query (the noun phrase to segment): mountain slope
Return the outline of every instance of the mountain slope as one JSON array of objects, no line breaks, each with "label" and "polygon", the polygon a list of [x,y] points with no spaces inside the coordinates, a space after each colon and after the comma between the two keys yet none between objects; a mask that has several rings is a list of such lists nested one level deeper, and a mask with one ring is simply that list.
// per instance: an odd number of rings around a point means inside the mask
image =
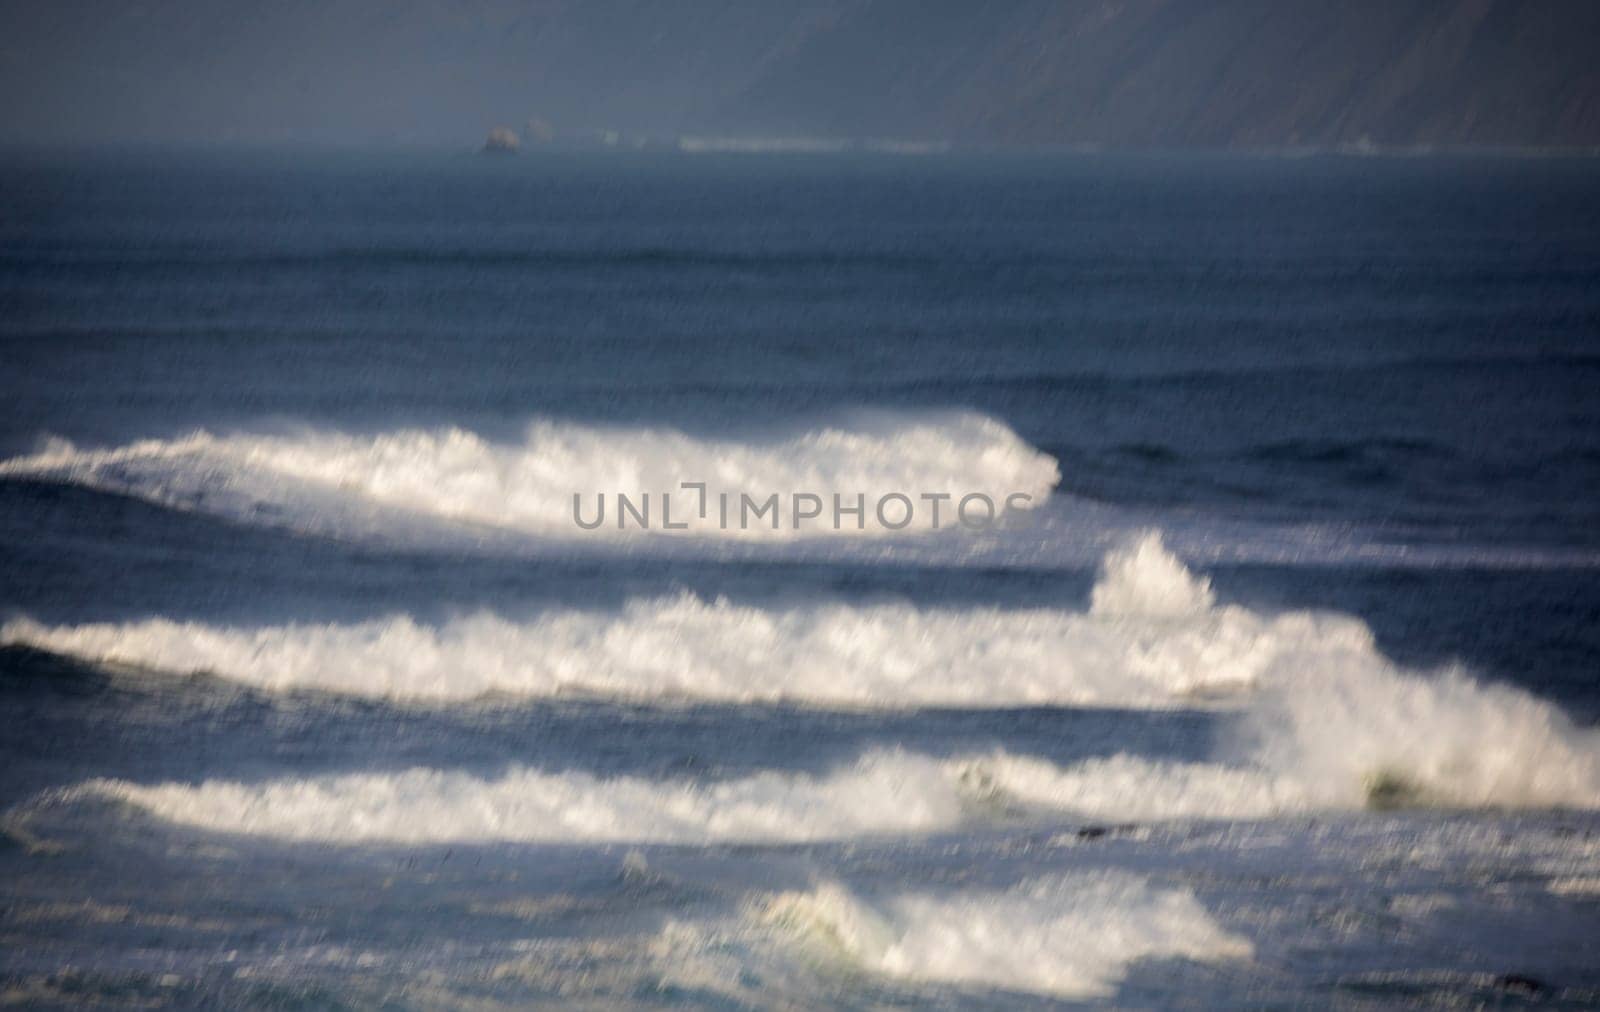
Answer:
[{"label": "mountain slope", "polygon": [[1189,146],[1328,145],[1362,142],[1411,145],[1585,145],[1600,143],[1600,7],[1587,0],[1230,0],[1218,4],[1179,0],[1009,0],[986,4],[915,0],[874,0],[782,62],[723,109],[730,123],[846,134],[893,132],[1002,143],[1085,143]]},{"label": "mountain slope", "polygon": [[608,127],[661,134],[696,132],[895,137],[1000,144],[1101,144],[1113,146],[1287,146],[1291,145],[1588,146],[1600,138],[1600,3],[1586,0],[818,0],[801,4],[775,0],[291,0],[263,6],[234,0],[57,1],[0,0],[0,85],[13,100],[0,105],[0,140],[115,139],[398,139],[473,142],[490,126],[538,117],[563,128]]}]

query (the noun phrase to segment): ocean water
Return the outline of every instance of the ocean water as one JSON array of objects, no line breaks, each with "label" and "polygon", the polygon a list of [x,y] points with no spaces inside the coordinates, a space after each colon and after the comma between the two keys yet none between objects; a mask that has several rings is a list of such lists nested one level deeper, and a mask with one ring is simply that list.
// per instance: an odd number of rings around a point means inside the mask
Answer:
[{"label": "ocean water", "polygon": [[[46,1007],[1042,1007],[1054,1005],[1591,1005],[1600,1001],[1600,184],[1593,160],[1006,156],[335,153],[8,153],[0,173],[0,999]],[[860,527],[796,526],[793,493],[1030,496],[992,529],[893,530],[869,510]],[[578,527],[570,500],[681,489],[785,495],[778,527]]]}]

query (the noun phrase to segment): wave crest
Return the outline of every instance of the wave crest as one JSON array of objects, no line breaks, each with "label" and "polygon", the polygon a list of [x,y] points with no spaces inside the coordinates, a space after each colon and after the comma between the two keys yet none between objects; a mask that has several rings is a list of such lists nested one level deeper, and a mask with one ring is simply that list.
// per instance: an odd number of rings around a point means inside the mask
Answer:
[{"label": "wave crest", "polygon": [[[770,609],[684,595],[632,601],[619,611],[556,610],[520,622],[485,612],[430,626],[403,615],[351,625],[313,624],[238,629],[158,619],[126,623],[51,627],[23,618],[0,625],[0,643],[32,646],[94,661],[182,672],[207,672],[270,690],[311,689],[400,699],[465,699],[496,692],[534,697],[583,692],[633,698],[675,697],[739,702],[784,700],[864,706],[1069,704],[1091,706],[1174,706],[1192,702],[1195,694],[1249,688],[1276,668],[1309,657],[1371,655],[1372,635],[1360,622],[1343,617],[1302,614],[1263,616],[1238,607],[1208,608],[1197,583],[1152,535],[1130,556],[1109,565],[1090,611],[919,608],[904,604],[826,604]],[[1175,604],[1174,589],[1192,596]]]},{"label": "wave crest", "polygon": [[1189,890],[1158,888],[1136,875],[1108,871],[1061,874],[1028,880],[1008,890],[908,891],[868,901],[836,883],[824,883],[808,891],[778,894],[760,907],[760,918],[783,929],[826,961],[843,962],[897,979],[988,986],[1074,997],[1103,997],[1112,993],[1132,962],[1149,957],[1173,957],[1212,962],[1252,958],[1251,942],[1218,926]]},{"label": "wave crest", "polygon": [[931,758],[889,752],[867,754],[854,764],[822,776],[768,772],[722,782],[664,781],[512,767],[496,778],[419,767],[395,773],[364,773],[246,783],[220,780],[149,785],[109,780],[92,781],[76,790],[75,797],[102,796],[132,804],[163,819],[212,831],[299,841],[426,844],[456,842],[798,842],[937,830],[962,823],[968,802],[957,777]]},{"label": "wave crest", "polygon": [[[1307,801],[1290,783],[1275,784],[1269,774],[1206,764],[1157,762],[1124,755],[1065,766],[1002,752],[947,758],[893,750],[866,752],[854,762],[819,775],[771,770],[724,781],[662,780],[514,766],[493,777],[429,768],[245,782],[224,780],[146,785],[117,780],[90,780],[55,800],[107,798],[133,805],[163,820],[219,833],[342,844],[543,843],[604,842],[695,844],[720,842],[795,843],[946,831],[971,823],[1044,818],[1264,816],[1302,809]],[[1128,811],[1128,790],[1145,792],[1144,808]]]},{"label": "wave crest", "polygon": [[790,700],[822,705],[994,707],[1027,704],[1171,708],[1205,706],[1221,691],[1247,731],[1219,754],[1229,765],[1153,763],[1126,755],[1061,769],[1008,757],[979,761],[973,775],[1000,783],[1010,800],[1103,818],[1260,817],[1287,810],[1395,805],[1600,807],[1600,735],[1574,726],[1558,708],[1513,687],[1480,684],[1457,670],[1430,675],[1398,668],[1377,650],[1370,630],[1354,617],[1296,612],[1270,616],[1213,601],[1209,587],[1149,535],[1109,556],[1089,611],[913,608],[907,605],[815,605],[772,610],[686,596],[633,602],[619,612],[555,611],[521,622],[483,613],[432,627],[401,617],[353,625],[299,625],[237,630],[164,620],[50,628],[23,618],[0,626],[0,643],[28,645],[96,661],[182,671],[208,671],[268,690],[313,689],[403,699],[452,700],[497,693],[542,697],[577,691],[655,700],[674,697],[724,701]]},{"label": "wave crest", "polygon": [[[618,536],[617,494],[638,505],[647,494],[655,505],[648,532],[739,539],[789,540],[819,533],[880,536],[897,533],[901,507],[890,506],[886,527],[873,507],[883,495],[950,494],[940,526],[953,526],[955,505],[964,494],[983,493],[1002,511],[1013,492],[1032,496],[1031,508],[1046,499],[1061,477],[1055,459],[1032,448],[996,419],[974,414],[884,415],[852,425],[832,425],[766,441],[706,440],[668,429],[594,426],[548,420],[532,422],[520,443],[498,444],[460,427],[360,435],[314,430],[288,435],[194,433],[174,440],[147,440],[112,449],[86,450],[54,439],[39,454],[0,462],[0,474],[74,483],[255,523],[268,514],[274,522],[321,531],[390,524],[375,509],[562,539]],[[741,494],[760,502],[778,495],[776,526],[764,517],[740,522]],[[827,510],[820,521],[797,523],[794,494],[816,494]],[[575,520],[574,496],[582,497],[585,521],[592,521],[600,493],[612,504],[604,525],[587,532]],[[832,510],[835,493],[851,506],[860,494],[867,503],[859,525],[848,515],[835,531]],[[932,530],[932,513],[920,503],[907,532]],[[667,529],[662,523],[662,493],[672,494],[672,521],[688,527]],[[718,505],[721,494],[728,494],[734,510],[724,525]],[[704,483],[705,503],[699,489],[682,489],[682,483]],[[627,534],[644,534],[630,517]]]}]

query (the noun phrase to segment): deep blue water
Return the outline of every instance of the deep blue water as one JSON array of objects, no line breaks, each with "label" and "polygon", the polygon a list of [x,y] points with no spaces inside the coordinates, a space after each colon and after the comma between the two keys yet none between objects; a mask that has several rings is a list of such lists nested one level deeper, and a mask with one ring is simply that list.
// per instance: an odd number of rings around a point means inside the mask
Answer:
[{"label": "deep blue water", "polygon": [[[1057,998],[1152,1002],[1522,1001],[1513,973],[1537,979],[1537,999],[1598,1000],[1600,744],[1600,177],[1592,160],[1019,156],[782,156],[323,154],[268,152],[9,154],[0,164],[0,457],[24,462],[0,473],[0,803],[7,807],[0,975],[22,1000],[439,1007],[468,1003],[1029,1005]],[[961,411],[992,419],[1060,468],[1040,525],[1016,537],[877,550],[872,539],[748,547],[726,539],[582,540],[380,491],[418,460],[309,483],[234,450],[196,457],[170,448],[196,429],[328,458],[322,437],[462,430],[492,447],[518,448],[536,418],[601,433],[622,453],[648,428],[760,452],[792,434],[859,423],[903,446],[904,426]],[[280,628],[298,649],[317,628],[405,618],[432,629],[481,611],[536,629],[526,641],[470,633],[442,648],[435,686],[545,649],[544,615],[627,616],[630,606],[684,594],[771,614],[910,608],[922,623],[875,641],[859,628],[733,661],[715,651],[751,626],[615,626],[564,646],[583,691],[399,698],[374,671],[420,654],[347,644],[304,661],[291,689],[265,646],[208,646],[212,632]],[[950,760],[999,750],[1075,773],[1096,756],[1247,768],[1294,782],[1268,811],[1229,788],[1206,812],[1145,810],[1157,787],[1110,779],[1048,804],[999,772],[1001,807],[922,827],[849,823],[828,786],[811,808],[759,778],[823,778],[881,751]],[[1216,613],[1106,615],[1090,602],[1102,554],[1149,528],[1249,624],[1304,611],[1335,613],[1372,631],[1373,644],[1289,647],[1279,626],[1232,633]],[[1350,756],[1389,755],[1343,785],[1321,764],[1238,752],[1305,689],[1351,726]],[[367,784],[389,829],[358,830],[348,795],[274,817],[285,796],[202,805],[202,782],[304,785],[421,768],[476,777],[429,792]],[[483,786],[519,768],[582,785],[559,808],[624,777],[644,785],[616,802],[620,829],[528,827],[512,791]],[[1274,660],[1242,696],[1085,697],[1073,667],[1226,676],[1268,653]],[[778,828],[758,834],[678,827],[649,791],[711,791],[752,777]],[[1033,975],[980,955],[953,980],[921,931],[943,919],[1011,925],[1004,949],[1040,944]],[[1041,648],[1035,694],[986,700],[983,689],[1027,609],[1083,620]],[[840,700],[808,695],[805,656],[825,656],[836,686],[911,663],[919,643],[954,662],[914,673],[948,688]],[[686,675],[615,697],[582,681],[586,665],[648,663],[683,648]],[[1448,665],[1520,694],[1478,707],[1434,688]],[[132,623],[179,621],[201,661],[157,655]],[[118,648],[64,647],[18,622],[65,629],[110,622]],[[421,485],[442,497],[507,476],[441,463]],[[171,807],[117,792],[59,793],[92,780],[175,785]],[[786,890],[806,894],[817,928],[750,914]],[[836,882],[882,922],[863,943],[820,882]],[[133,463],[85,470],[88,451],[163,440]],[[1079,930],[1146,940],[1075,963]],[[872,810],[930,804],[903,770]],[[1147,906],[1151,891],[1194,905],[1168,930]],[[1408,786],[1397,811],[1365,788],[1389,776]],[[1062,893],[1006,907],[1030,883],[1060,881]],[[606,452],[563,464],[583,490]],[[736,680],[732,694],[694,688],[712,673]],[[1555,707],[1524,718],[1523,693]]]}]

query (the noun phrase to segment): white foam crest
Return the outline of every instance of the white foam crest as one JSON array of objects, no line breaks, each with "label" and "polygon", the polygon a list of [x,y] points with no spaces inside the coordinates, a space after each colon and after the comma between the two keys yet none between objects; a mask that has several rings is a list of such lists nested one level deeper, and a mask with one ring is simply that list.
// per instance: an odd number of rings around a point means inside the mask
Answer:
[{"label": "white foam crest", "polygon": [[1180,958],[1208,962],[1250,959],[1254,953],[1250,941],[1219,926],[1189,890],[1156,887],[1143,878],[1121,872],[1103,871],[1055,875],[1028,880],[1009,890],[910,891],[868,900],[833,882],[806,891],[779,894],[760,907],[760,918],[790,932],[818,956],[901,980],[992,987],[1071,997],[1102,997],[1112,994],[1132,963],[1145,958]]},{"label": "white foam crest", "polygon": [[579,692],[638,698],[681,697],[738,702],[784,700],[860,706],[1065,704],[1169,707],[1191,701],[1194,694],[1249,687],[1276,666],[1308,654],[1370,654],[1371,634],[1355,620],[1298,614],[1269,618],[1235,607],[1179,617],[1082,613],[1050,609],[924,609],[902,604],[826,604],[767,609],[685,595],[632,601],[619,611],[556,610],[520,622],[484,612],[428,626],[403,615],[349,625],[313,623],[241,629],[162,619],[50,627],[22,617],[0,626],[0,643],[32,646],[97,662],[180,672],[207,672],[269,690],[310,689],[400,699],[466,699],[493,693],[540,696]]},{"label": "white foam crest", "polygon": [[[727,781],[661,780],[513,766],[496,777],[428,768],[246,782],[223,780],[143,784],[114,780],[89,781],[54,800],[105,797],[132,804],[163,820],[212,832],[331,844],[552,843],[620,842],[694,844],[725,842],[794,843],[945,831],[997,820],[1153,821],[1260,818],[1367,805],[1370,773],[1357,762],[1331,770],[1307,763],[1276,770],[1266,765],[1164,761],[1123,754],[1063,765],[1003,752],[946,758],[896,751],[875,751],[823,775],[770,770]],[[1476,795],[1478,804],[1575,804],[1574,797],[1550,794]],[[1495,784],[1525,792],[1527,778]],[[1422,783],[1429,773],[1424,763],[1410,775]]]},{"label": "white foam crest", "polygon": [[500,693],[534,697],[579,692],[652,699],[675,697],[742,702],[773,700],[870,707],[1056,705],[1190,708],[1225,689],[1229,703],[1246,711],[1249,736],[1223,750],[1225,764],[1154,764],[1131,757],[1100,760],[1061,772],[1014,761],[996,776],[1016,800],[1103,818],[1258,817],[1288,810],[1394,804],[1600,807],[1600,737],[1573,725],[1556,707],[1512,687],[1479,684],[1458,671],[1429,676],[1397,667],[1377,652],[1370,629],[1353,617],[1296,612],[1272,615],[1210,602],[1210,590],[1149,536],[1109,557],[1088,612],[827,604],[771,610],[688,596],[632,602],[620,611],[553,611],[521,622],[483,613],[428,627],[404,616],[353,625],[298,625],[241,630],[164,620],[51,628],[23,618],[0,626],[0,644],[23,644],[105,663],[213,673],[269,690],[312,689],[400,699],[451,700]]},{"label": "white foam crest", "polygon": [[963,768],[969,784],[989,787],[997,798],[1036,809],[1052,810],[1098,821],[1142,821],[1227,818],[1256,819],[1307,810],[1315,804],[1315,795],[1294,776],[1253,765],[1166,761],[1125,753],[1091,759],[1063,767],[1040,759],[999,752],[968,760]]},{"label": "white foam crest", "polygon": [[660,781],[624,776],[606,778],[583,772],[551,772],[517,765],[496,778],[422,768],[390,773],[363,773],[249,783],[222,780],[144,785],[112,780],[92,781],[70,792],[69,797],[104,796],[131,803],[165,820],[212,831],[293,840],[342,843],[551,842],[627,841],[672,843],[743,842],[797,842],[931,831],[953,827],[988,810],[983,795],[967,780],[965,764],[891,751],[868,753],[850,765],[819,776],[771,771],[722,782]]},{"label": "white foam crest", "polygon": [[[1062,766],[1005,752],[944,758],[894,750],[868,752],[852,763],[821,775],[769,771],[727,781],[658,780],[514,766],[495,777],[420,767],[396,772],[340,774],[249,783],[225,780],[144,785],[114,780],[94,780],[69,791],[66,798],[109,797],[137,806],[164,820],[216,832],[329,843],[568,842],[798,842],[938,831],[986,820],[1068,816],[1098,818],[1258,817],[1300,807],[1304,800],[1259,772],[1211,765],[1151,761],[1125,755]],[[1130,792],[1137,792],[1139,808],[1129,809]]]},{"label": "white foam crest", "polygon": [[[113,449],[88,450],[54,439],[38,454],[0,462],[0,474],[40,477],[122,492],[167,504],[205,510],[252,522],[269,509],[276,519],[315,529],[349,524],[348,516],[373,507],[557,538],[590,540],[618,535],[617,493],[626,494],[635,507],[650,497],[648,533],[786,541],[814,535],[882,535],[898,533],[881,522],[874,505],[889,492],[908,496],[916,508],[906,532],[928,532],[933,514],[920,495],[948,493],[939,526],[953,527],[955,504],[967,493],[983,493],[1003,512],[1009,496],[1021,492],[1041,504],[1060,478],[1056,460],[1030,447],[996,419],[974,414],[886,415],[874,421],[817,428],[784,438],[756,441],[704,439],[668,429],[607,427],[543,420],[530,424],[521,443],[497,444],[464,429],[405,430],[369,436],[308,429],[292,435],[214,434],[202,430],[175,440],[148,440]],[[795,525],[794,494],[814,493],[824,504],[822,517]],[[851,514],[834,529],[833,496],[837,493],[851,507],[860,493],[867,502],[859,531]],[[580,529],[574,518],[574,495],[581,496],[583,520],[593,523],[599,494],[606,498],[605,524],[593,531]],[[759,504],[778,494],[777,530],[770,514],[742,516],[741,494]],[[688,529],[665,528],[662,493],[671,493],[671,521]],[[701,493],[680,487],[686,482],[706,484],[706,517],[700,517]],[[732,507],[726,528],[718,505],[725,492]],[[884,518],[898,525],[903,506],[890,504]],[[643,534],[630,514],[627,534]]]},{"label": "white foam crest", "polygon": [[1332,669],[1313,665],[1290,673],[1251,709],[1256,740],[1251,761],[1292,775],[1313,803],[1328,807],[1427,805],[1458,807],[1555,807],[1600,808],[1600,732],[1577,728],[1557,707],[1513,687],[1480,683],[1454,669],[1430,677],[1406,672],[1376,658]]},{"label": "white foam crest", "polygon": [[65,793],[65,798],[108,797],[137,806],[166,821],[214,832],[345,845],[378,842],[410,844],[512,842],[787,843],[943,831],[983,822],[1024,820],[1153,821],[1207,819],[1256,819],[1364,803],[1358,789],[1342,793],[1296,769],[1284,771],[1253,765],[1171,761],[1121,754],[1062,765],[1002,751],[945,758],[895,750],[867,752],[853,763],[820,775],[771,770],[727,781],[659,780],[513,766],[496,777],[428,768],[248,782],[217,780],[146,785],[114,780],[93,780]]},{"label": "white foam crest", "polygon": [[1108,553],[1102,563],[1100,575],[1091,595],[1091,613],[1104,616],[1179,618],[1203,614],[1214,606],[1214,597],[1208,578],[1194,574],[1166,549],[1159,534],[1153,531],[1142,534]]}]

